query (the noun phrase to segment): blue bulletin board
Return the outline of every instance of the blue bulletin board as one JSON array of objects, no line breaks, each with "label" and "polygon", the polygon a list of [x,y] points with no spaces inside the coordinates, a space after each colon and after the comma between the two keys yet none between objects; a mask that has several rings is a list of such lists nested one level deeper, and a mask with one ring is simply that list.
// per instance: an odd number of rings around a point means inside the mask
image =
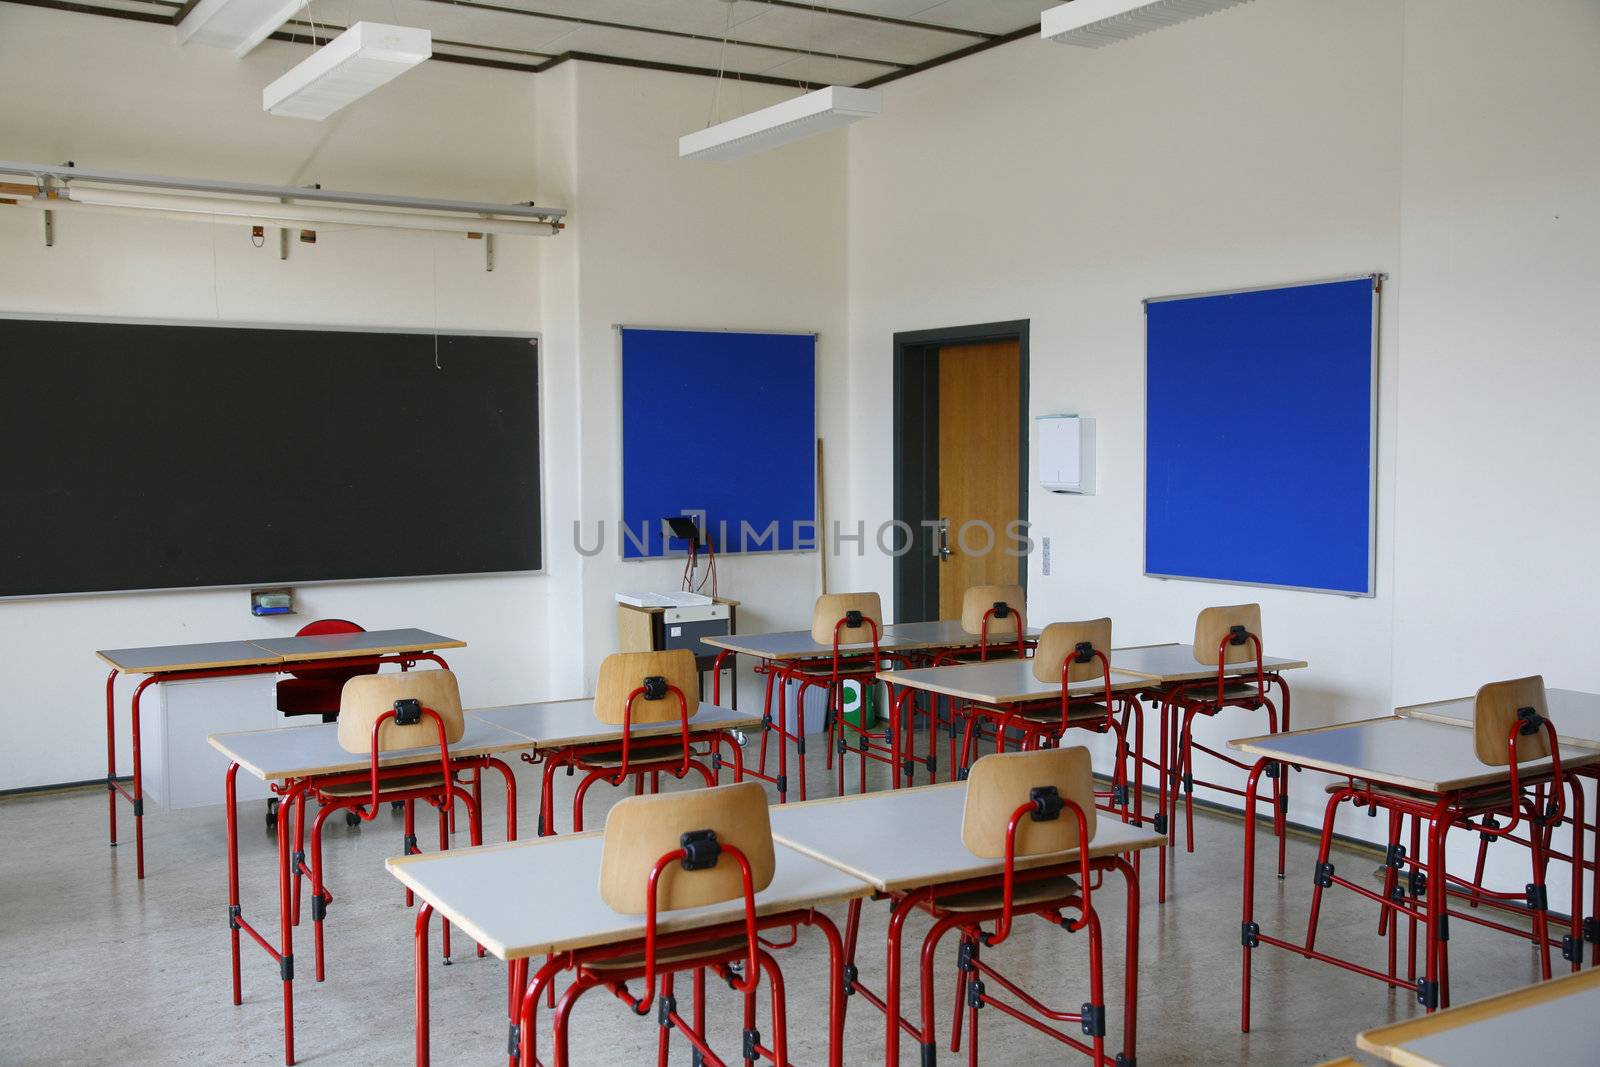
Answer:
[{"label": "blue bulletin board", "polygon": [[704,528],[716,553],[810,550],[816,546],[815,334],[650,329],[622,327],[622,357],[623,558],[653,558],[683,552],[687,543],[662,537],[662,519],[688,512],[704,512]]},{"label": "blue bulletin board", "polygon": [[1145,573],[1151,576],[1273,586],[1361,596],[1374,595],[1377,414],[1377,330],[1381,275],[1339,281],[1147,301],[1147,449],[1145,520]]}]

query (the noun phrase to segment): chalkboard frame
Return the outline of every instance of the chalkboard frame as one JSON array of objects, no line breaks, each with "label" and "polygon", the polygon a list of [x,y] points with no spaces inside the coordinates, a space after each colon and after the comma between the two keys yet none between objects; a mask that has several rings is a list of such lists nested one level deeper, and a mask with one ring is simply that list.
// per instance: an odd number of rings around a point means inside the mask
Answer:
[{"label": "chalkboard frame", "polygon": [[417,325],[391,326],[372,324],[297,322],[245,319],[198,319],[178,317],[85,314],[0,310],[0,320],[108,325],[190,327],[378,335],[436,335],[440,338],[501,338],[526,340],[533,348],[535,443],[538,459],[535,493],[536,501],[537,567],[505,570],[474,570],[433,573],[310,578],[268,576],[248,581],[190,585],[164,585],[12,594],[0,592],[0,603],[173,592],[248,589],[275,586],[300,587],[416,581],[548,575],[550,554],[548,511],[547,383],[543,333],[536,330],[499,330]]}]

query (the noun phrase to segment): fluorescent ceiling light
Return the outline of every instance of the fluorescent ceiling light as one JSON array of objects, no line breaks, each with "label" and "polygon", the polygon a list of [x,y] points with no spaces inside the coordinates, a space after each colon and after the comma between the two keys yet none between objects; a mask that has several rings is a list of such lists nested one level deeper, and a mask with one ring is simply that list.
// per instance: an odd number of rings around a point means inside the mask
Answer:
[{"label": "fluorescent ceiling light", "polygon": [[881,95],[877,90],[830,86],[708,128],[680,137],[680,157],[705,160],[730,160],[789,143],[878,114],[881,108]]},{"label": "fluorescent ceiling light", "polygon": [[1046,39],[1084,47],[1099,47],[1230,8],[1248,0],[1074,0],[1044,11],[1041,16],[1041,36]]},{"label": "fluorescent ceiling light", "polygon": [[241,59],[276,30],[304,5],[305,0],[199,0],[184,16],[176,28],[179,44],[195,43],[229,49]]},{"label": "fluorescent ceiling light", "polygon": [[276,116],[322,120],[425,60],[431,55],[431,34],[429,30],[360,21],[263,89],[263,108]]}]

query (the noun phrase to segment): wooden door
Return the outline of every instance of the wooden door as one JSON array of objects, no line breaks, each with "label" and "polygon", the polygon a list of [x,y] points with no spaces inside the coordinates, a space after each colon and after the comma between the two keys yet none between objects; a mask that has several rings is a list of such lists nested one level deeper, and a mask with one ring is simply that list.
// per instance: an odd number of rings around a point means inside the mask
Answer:
[{"label": "wooden door", "polygon": [[[1005,550],[1013,545],[1006,529],[1021,516],[1020,447],[1022,428],[1020,347],[1016,340],[940,347],[938,358],[938,481],[939,517],[948,521],[948,552],[938,570],[940,619],[959,619],[964,591],[973,585],[1017,583],[1022,561]],[[989,527],[969,526],[963,547],[962,525],[981,521]]]}]

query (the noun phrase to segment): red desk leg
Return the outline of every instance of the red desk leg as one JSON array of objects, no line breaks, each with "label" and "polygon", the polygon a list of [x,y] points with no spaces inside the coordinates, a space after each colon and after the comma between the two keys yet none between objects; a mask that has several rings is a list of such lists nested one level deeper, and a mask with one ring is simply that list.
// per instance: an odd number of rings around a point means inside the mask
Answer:
[{"label": "red desk leg", "polygon": [[431,904],[423,902],[414,924],[415,1023],[416,1027],[415,1050],[417,1067],[428,1067],[430,1061],[429,976],[429,935],[433,910]]}]

